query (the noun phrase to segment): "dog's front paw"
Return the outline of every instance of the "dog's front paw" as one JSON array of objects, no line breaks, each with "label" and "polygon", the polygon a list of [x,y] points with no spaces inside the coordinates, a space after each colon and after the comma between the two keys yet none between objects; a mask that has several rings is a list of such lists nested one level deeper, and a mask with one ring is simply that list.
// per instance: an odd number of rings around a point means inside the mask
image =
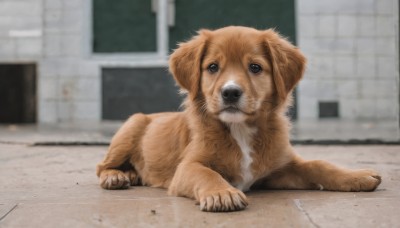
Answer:
[{"label": "dog's front paw", "polygon": [[135,170],[129,170],[124,172],[125,176],[127,176],[130,181],[130,185],[133,186],[137,186],[142,184],[140,176],[139,176]]},{"label": "dog's front paw", "polygon": [[202,211],[215,212],[221,212],[234,211],[243,210],[248,204],[247,199],[244,193],[237,189],[233,188],[228,188],[230,189],[220,190],[208,191],[203,194],[200,198],[200,208]]},{"label": "dog's front paw", "polygon": [[381,182],[381,176],[376,172],[372,170],[363,169],[361,170],[357,170],[350,172],[348,176],[347,175],[344,182],[341,186],[340,190],[345,191],[373,191],[378,187]]},{"label": "dog's front paw", "polygon": [[129,187],[130,183],[129,177],[125,175],[122,171],[114,169],[110,169],[106,170],[103,170],[100,175],[100,186],[105,189],[125,189]]}]

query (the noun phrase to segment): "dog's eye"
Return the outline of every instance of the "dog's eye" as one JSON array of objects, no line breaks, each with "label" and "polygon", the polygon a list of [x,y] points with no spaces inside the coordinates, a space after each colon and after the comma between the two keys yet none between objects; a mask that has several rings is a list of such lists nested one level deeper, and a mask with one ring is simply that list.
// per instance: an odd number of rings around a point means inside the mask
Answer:
[{"label": "dog's eye", "polygon": [[249,69],[252,73],[256,74],[259,73],[262,69],[260,65],[256,64],[251,64],[249,65]]},{"label": "dog's eye", "polygon": [[209,65],[208,68],[207,68],[210,73],[214,73],[218,72],[219,68],[218,64],[213,63]]}]

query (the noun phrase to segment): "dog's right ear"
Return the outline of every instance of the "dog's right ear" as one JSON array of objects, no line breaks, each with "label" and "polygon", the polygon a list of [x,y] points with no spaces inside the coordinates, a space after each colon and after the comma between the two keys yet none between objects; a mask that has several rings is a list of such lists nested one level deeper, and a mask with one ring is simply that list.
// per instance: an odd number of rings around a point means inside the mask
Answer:
[{"label": "dog's right ear", "polygon": [[300,50],[272,29],[264,31],[265,45],[271,62],[274,81],[277,92],[280,100],[284,101],[300,80],[303,76],[305,68],[306,60],[305,56],[301,52]]},{"label": "dog's right ear", "polygon": [[201,69],[201,65],[202,59],[205,53],[206,45],[210,32],[209,30],[202,30],[198,32],[198,35],[193,38],[189,41],[184,43],[180,43],[178,48],[171,54],[169,62],[170,70],[173,76],[180,87],[188,92],[191,99],[193,99],[197,96],[200,85]]}]

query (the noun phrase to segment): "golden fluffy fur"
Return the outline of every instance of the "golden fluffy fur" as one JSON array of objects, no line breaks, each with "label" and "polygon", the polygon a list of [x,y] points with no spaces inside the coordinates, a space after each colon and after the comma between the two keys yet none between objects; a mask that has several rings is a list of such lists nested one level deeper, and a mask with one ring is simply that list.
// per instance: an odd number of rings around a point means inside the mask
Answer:
[{"label": "golden fluffy fur", "polygon": [[[340,168],[323,161],[305,161],[295,154],[289,140],[289,120],[284,116],[291,99],[291,92],[303,75],[306,59],[298,49],[272,30],[261,31],[244,27],[226,27],[215,31],[203,30],[195,37],[189,41],[181,44],[170,57],[170,71],[181,88],[188,93],[184,103],[185,111],[176,113],[136,114],[129,118],[113,138],[107,154],[104,159],[97,167],[97,174],[100,178],[100,185],[106,189],[119,189],[141,184],[156,187],[168,188],[168,194],[192,198],[199,202],[201,211],[225,211],[242,210],[248,205],[244,192],[254,187],[281,189],[320,189],[338,191],[373,191],[381,182],[380,176],[374,170],[351,170]],[[239,99],[236,103],[227,103],[222,92],[227,89],[240,89],[240,94],[230,94]]]}]

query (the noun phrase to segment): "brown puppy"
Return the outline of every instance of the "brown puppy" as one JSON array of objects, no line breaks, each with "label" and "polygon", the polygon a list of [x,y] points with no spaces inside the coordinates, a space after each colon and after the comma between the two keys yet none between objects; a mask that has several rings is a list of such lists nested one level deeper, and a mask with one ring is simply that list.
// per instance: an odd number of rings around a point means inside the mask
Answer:
[{"label": "brown puppy", "polygon": [[136,114],[129,118],[113,138],[105,159],[97,167],[97,174],[100,178],[100,185],[106,189],[119,189],[138,184],[167,188],[170,195],[191,197],[200,203],[200,209],[204,211],[231,211],[244,209],[248,203],[243,191],[247,191],[252,187],[283,189],[311,189],[341,191],[373,191],[380,183],[382,178],[373,170],[352,170],[340,168],[323,161],[305,161],[295,154],[289,140],[289,121],[284,114],[291,99],[291,92],[303,75],[306,59],[299,50],[272,30],[261,31],[244,27],[227,27],[215,31],[203,30],[191,40],[183,44],[170,56],[170,69],[176,81],[188,94],[184,103],[185,111],[176,113],[163,113],[147,115]]}]

